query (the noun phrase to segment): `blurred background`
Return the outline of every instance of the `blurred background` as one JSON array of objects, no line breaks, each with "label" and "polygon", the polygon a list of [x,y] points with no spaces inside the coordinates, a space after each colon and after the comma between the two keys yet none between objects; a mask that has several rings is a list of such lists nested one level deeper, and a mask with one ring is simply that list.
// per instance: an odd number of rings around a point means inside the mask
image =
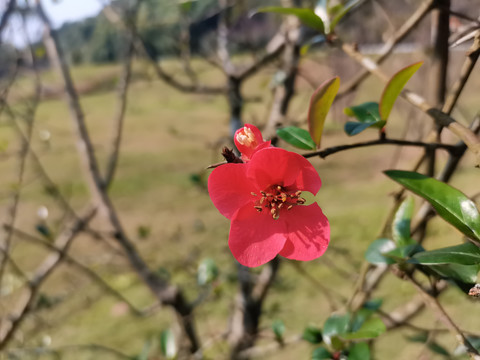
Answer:
[{"label": "blurred background", "polygon": [[[350,7],[333,31],[324,36],[305,26],[295,17],[254,11],[265,6],[301,7],[321,10],[323,1],[277,0],[115,0],[0,0],[0,204],[2,212],[0,286],[0,359],[141,359],[190,358],[186,323],[194,317],[198,339],[195,359],[250,358],[243,350],[255,347],[254,359],[309,359],[314,345],[299,338],[306,325],[321,326],[331,313],[344,308],[358,280],[366,248],[381,232],[397,187],[381,173],[388,168],[411,168],[422,153],[422,148],[372,147],[310,159],[322,178],[322,188],[316,198],[331,223],[332,243],[324,257],[308,263],[280,261],[281,267],[266,266],[248,272],[237,265],[228,248],[229,223],[213,206],[207,193],[208,165],[222,161],[221,147],[232,147],[232,133],[244,123],[256,124],[278,146],[295,150],[274,135],[277,128],[290,125],[306,128],[308,105],[313,92],[323,81],[339,75],[342,85],[325,124],[322,148],[376,138],[376,133],[367,131],[353,139],[344,134],[345,107],[379,99],[385,83],[371,75],[353,85],[363,68],[332,43],[337,38],[354,45],[362,55],[382,62],[382,70],[390,75],[407,65],[424,59],[424,65],[407,85],[435,105],[441,104],[439,67],[446,69],[444,96],[458,77],[472,38],[463,39],[479,26],[480,0],[423,1],[413,0],[330,1],[329,6]],[[423,340],[415,342],[416,327],[433,328],[438,325],[429,312],[420,308],[407,325],[386,333],[375,342],[375,359],[452,359],[456,343],[448,333],[440,332],[434,338],[448,351],[427,351]],[[425,114],[399,99],[390,120],[388,132],[395,138],[419,141],[435,126]],[[416,290],[389,273],[370,297],[382,299],[383,313],[394,312],[414,296]],[[478,331],[478,305],[471,301],[454,306],[464,295],[455,287],[441,294],[446,308],[470,332]],[[466,126],[477,113],[480,77],[474,70],[452,115]],[[479,192],[471,157],[468,153],[450,182],[468,195]],[[436,245],[452,245],[457,232],[435,218],[427,228],[426,244],[434,239]],[[246,301],[252,301],[259,310],[252,329],[234,330]],[[253,288],[266,277],[265,296],[258,300],[241,285]],[[447,152],[438,152],[438,167],[447,161]],[[455,143],[457,138],[443,133],[442,142]],[[420,17],[408,32],[402,33],[414,16]],[[85,122],[87,137],[77,125]],[[98,201],[101,205],[96,211],[90,207]],[[92,155],[99,169],[92,169]],[[54,69],[59,62],[64,72]]]}]

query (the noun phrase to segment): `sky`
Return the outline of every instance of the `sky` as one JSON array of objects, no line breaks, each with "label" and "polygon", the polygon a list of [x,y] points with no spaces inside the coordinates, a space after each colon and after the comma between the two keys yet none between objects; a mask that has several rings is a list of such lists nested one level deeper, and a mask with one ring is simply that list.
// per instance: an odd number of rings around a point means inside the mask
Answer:
[{"label": "sky", "polygon": [[[43,0],[42,3],[46,13],[50,18],[55,29],[68,21],[75,21],[97,15],[103,7],[102,0]],[[26,44],[25,36],[21,30],[21,22],[17,17],[11,20],[11,25],[5,31],[2,39],[6,42],[10,42],[20,47]],[[30,38],[34,41],[39,39],[42,33],[42,25],[37,21],[30,21],[27,25]],[[0,12],[3,12],[6,0],[0,0]]]}]

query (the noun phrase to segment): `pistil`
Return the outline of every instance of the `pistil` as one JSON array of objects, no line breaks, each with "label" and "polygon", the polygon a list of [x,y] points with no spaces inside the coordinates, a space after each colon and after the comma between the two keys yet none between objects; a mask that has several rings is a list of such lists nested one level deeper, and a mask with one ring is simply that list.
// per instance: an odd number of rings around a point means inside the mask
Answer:
[{"label": "pistil", "polygon": [[[277,220],[280,216],[280,212],[290,210],[297,205],[303,205],[306,200],[300,196],[301,194],[301,190],[295,191],[290,190],[280,185],[273,185],[262,191],[260,191],[260,199],[255,201],[254,207],[258,212],[262,212],[264,208],[267,208],[274,219]],[[257,193],[251,192],[252,196],[258,197]]]}]

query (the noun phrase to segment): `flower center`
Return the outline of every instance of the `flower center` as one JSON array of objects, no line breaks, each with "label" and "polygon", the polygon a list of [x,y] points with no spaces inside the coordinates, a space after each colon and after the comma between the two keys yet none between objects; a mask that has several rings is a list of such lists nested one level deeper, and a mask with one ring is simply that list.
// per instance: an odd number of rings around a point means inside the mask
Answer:
[{"label": "flower center", "polygon": [[236,140],[242,145],[249,147],[253,145],[256,145],[256,140],[255,135],[252,130],[246,127],[245,127],[236,135]]},{"label": "flower center", "polygon": [[[254,207],[258,212],[269,211],[275,221],[280,217],[280,211],[287,211],[298,205],[303,205],[306,200],[300,196],[301,192],[300,190],[296,191],[288,190],[286,188],[279,185],[273,185],[262,191],[260,191],[260,199],[256,200]],[[259,197],[256,193],[252,192],[252,196]]]}]

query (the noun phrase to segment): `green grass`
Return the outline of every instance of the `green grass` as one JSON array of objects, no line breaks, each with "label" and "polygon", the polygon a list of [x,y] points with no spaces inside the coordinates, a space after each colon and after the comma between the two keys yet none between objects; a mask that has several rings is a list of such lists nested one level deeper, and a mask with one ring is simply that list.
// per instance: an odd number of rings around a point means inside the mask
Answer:
[{"label": "green grass", "polygon": [[[186,288],[189,299],[195,299],[201,291],[195,283],[196,268],[204,257],[214,258],[221,270],[220,280],[216,289],[196,311],[199,333],[204,341],[217,335],[226,329],[236,286],[231,280],[235,275],[235,266],[227,245],[229,222],[218,213],[211,203],[205,188],[206,176],[205,166],[220,160],[219,151],[229,135],[225,98],[221,97],[182,94],[155,80],[138,80],[132,84],[117,175],[110,192],[126,229],[152,268],[166,270],[174,282]],[[332,226],[331,248],[323,258],[300,265],[316,280],[346,297],[350,295],[367,247],[378,235],[393,201],[389,194],[398,188],[381,173],[392,166],[393,147],[374,147],[336,154],[326,159],[311,159],[322,178],[323,185],[317,198]],[[47,334],[52,338],[52,348],[75,344],[97,343],[113,347],[132,355],[140,353],[146,341],[154,339],[175,320],[170,309],[162,309],[150,317],[138,318],[128,314],[113,315],[119,301],[103,293],[84,276],[65,266],[46,283],[45,294],[63,299],[52,309],[44,309],[25,322],[22,328],[24,342],[14,341],[13,346],[37,346]],[[80,169],[67,106],[60,99],[41,103],[35,125],[33,144],[49,174],[78,210],[88,202],[89,192]],[[321,326],[331,312],[322,292],[297,272],[291,264],[285,262],[266,302],[260,343],[271,343],[273,334],[268,330],[274,319],[283,319],[287,328],[287,336],[297,334],[309,323]],[[139,307],[151,305],[154,299],[139,282],[125,261],[103,243],[81,236],[72,247],[71,254],[94,269]],[[115,93],[106,91],[83,96],[82,102],[101,168],[105,167],[110,142],[110,129],[115,107]],[[47,194],[30,161],[17,226],[34,233],[37,207],[45,204],[51,211],[49,222],[54,229],[63,214]],[[378,82],[370,79],[351,103],[339,105],[331,112],[340,118],[328,120],[323,147],[374,138],[376,133],[370,130],[353,139],[342,133],[342,107],[375,98],[380,92]],[[422,345],[408,343],[400,332],[383,336],[377,348],[377,358],[402,359],[416,357]],[[253,79],[243,88],[246,94],[264,96],[264,104],[247,104],[244,119],[261,123],[268,113],[265,107],[270,98],[267,75]],[[410,285],[388,275],[374,296],[385,298],[384,309],[392,309],[409,299],[414,292]],[[433,233],[424,246],[432,248],[460,241],[458,234],[442,222],[436,219],[429,228]],[[452,183],[471,196],[478,190],[478,171],[471,167],[472,162],[468,157]],[[43,259],[44,251],[15,239],[14,255],[22,265],[31,270]],[[450,311],[461,320],[462,327],[475,330],[475,321],[454,304],[465,301],[465,296],[452,289],[443,298]],[[79,82],[87,82],[103,74],[118,71],[118,66],[94,67],[74,68],[74,79]],[[312,349],[308,344],[298,343],[266,358],[271,359],[307,358]],[[292,105],[292,118],[304,113],[312,90],[300,80],[298,93]],[[388,133],[400,138],[406,115],[401,106],[395,106]],[[2,194],[14,180],[15,160],[0,162]],[[415,149],[404,149],[395,167],[408,169],[419,152]],[[0,134],[0,141],[9,141],[8,151],[15,151],[20,143],[6,126]],[[221,342],[205,352],[209,358],[223,358],[229,352],[225,344]],[[198,62],[203,78],[212,83],[221,83],[220,75]],[[38,138],[38,130],[49,130],[52,136],[49,149]],[[48,84],[59,85],[58,77],[47,71],[42,77]],[[146,226],[152,231],[147,239],[139,239],[138,226]],[[92,224],[103,231],[111,230],[104,220],[98,219]],[[350,275],[347,280],[331,267],[332,262]],[[431,317],[423,315],[418,322],[423,326],[432,325]],[[18,291],[5,298],[7,305],[18,301]],[[28,81],[24,77],[15,92],[27,87]],[[78,360],[94,358],[78,352]],[[449,336],[442,335],[452,349],[454,345]],[[473,106],[475,100],[465,99],[466,106]],[[192,175],[199,175],[200,181],[192,182]],[[390,64],[392,72],[398,64]],[[172,70],[178,65],[168,64]]]}]

